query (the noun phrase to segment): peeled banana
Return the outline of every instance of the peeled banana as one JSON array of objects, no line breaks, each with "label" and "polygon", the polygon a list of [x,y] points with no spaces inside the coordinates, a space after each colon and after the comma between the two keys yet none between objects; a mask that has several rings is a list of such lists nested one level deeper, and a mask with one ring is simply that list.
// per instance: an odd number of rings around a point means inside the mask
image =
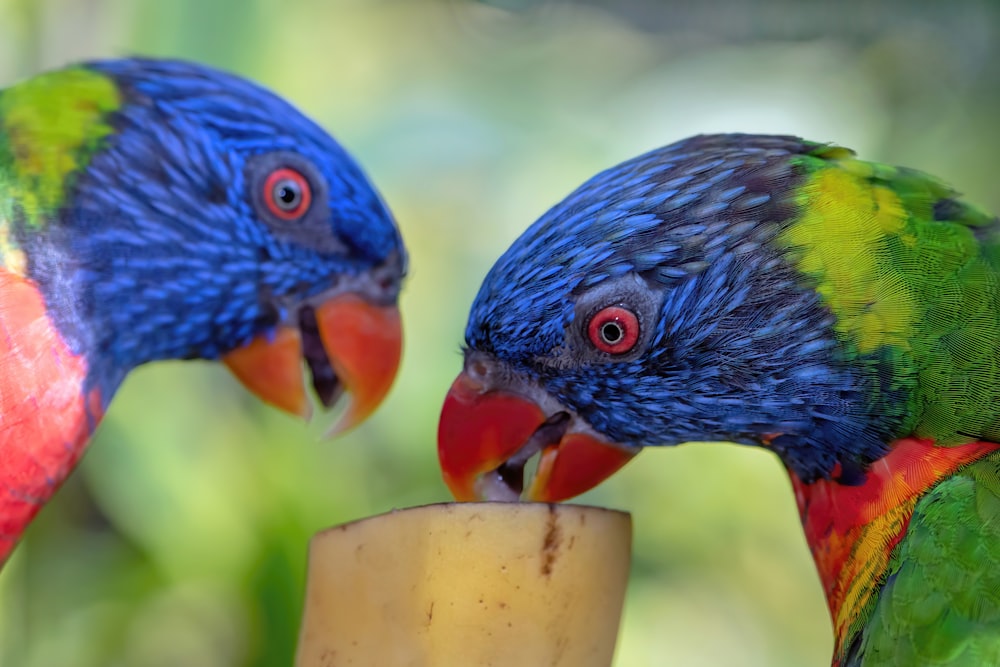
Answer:
[{"label": "peeled banana", "polygon": [[628,514],[593,507],[520,503],[451,503],[400,510],[332,528],[315,535],[310,545],[306,599],[296,663],[297,667],[375,666],[380,667],[609,667],[612,660],[628,576],[632,525]]}]

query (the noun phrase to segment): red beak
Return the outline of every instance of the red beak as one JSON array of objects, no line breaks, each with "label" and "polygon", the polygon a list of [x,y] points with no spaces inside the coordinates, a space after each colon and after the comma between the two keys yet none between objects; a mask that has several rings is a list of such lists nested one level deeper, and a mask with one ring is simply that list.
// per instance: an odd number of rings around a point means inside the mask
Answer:
[{"label": "red beak", "polygon": [[343,432],[360,423],[376,409],[390,389],[400,362],[402,336],[400,315],[396,306],[376,306],[354,294],[346,293],[333,297],[314,308],[316,333],[283,324],[270,336],[259,336],[246,345],[227,354],[223,360],[240,381],[262,400],[290,413],[309,419],[311,412],[303,371],[303,359],[307,360],[313,377],[313,385],[324,405],[330,407],[344,390],[351,394],[351,402],[330,434]]},{"label": "red beak", "polygon": [[589,433],[574,432],[571,427],[549,440],[544,436],[546,424],[552,423],[536,403],[513,392],[490,390],[464,372],[454,382],[443,404],[438,433],[438,454],[444,480],[459,501],[510,499],[509,495],[521,495],[523,465],[538,447],[540,456],[535,477],[523,495],[523,499],[540,502],[558,502],[578,495],[594,487],[618,470],[633,457],[638,450],[628,449]]}]

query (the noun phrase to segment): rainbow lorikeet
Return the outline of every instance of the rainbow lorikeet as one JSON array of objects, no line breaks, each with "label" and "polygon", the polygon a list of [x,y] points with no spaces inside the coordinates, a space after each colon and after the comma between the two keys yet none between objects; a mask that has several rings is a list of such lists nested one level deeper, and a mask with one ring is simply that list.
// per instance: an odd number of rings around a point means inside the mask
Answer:
[{"label": "rainbow lorikeet", "polygon": [[[557,501],[599,484],[644,447],[698,441],[726,441],[767,446],[780,457],[790,475],[806,535],[823,583],[835,631],[834,665],[1000,665],[1000,229],[997,218],[959,199],[955,191],[925,173],[857,160],[850,150],[784,136],[718,135],[694,137],[625,162],[593,177],[529,228],[491,269],[472,307],[466,334],[465,366],[446,398],[439,428],[439,457],[446,482],[457,497]],[[526,486],[524,464],[537,454],[537,473]]]},{"label": "rainbow lorikeet", "polygon": [[332,138],[282,99],[248,81],[197,64],[147,59],[123,59],[84,63],[45,73],[0,91],[0,565],[7,558],[28,523],[74,467],[125,375],[139,364],[162,359],[222,359],[248,388],[273,405],[305,417],[312,406],[303,380],[303,361],[310,370],[312,386],[321,405],[331,408],[346,388],[353,395],[340,426],[346,428],[368,416],[388,391],[400,360],[401,330],[396,301],[406,266],[405,250],[392,216],[357,164]]}]

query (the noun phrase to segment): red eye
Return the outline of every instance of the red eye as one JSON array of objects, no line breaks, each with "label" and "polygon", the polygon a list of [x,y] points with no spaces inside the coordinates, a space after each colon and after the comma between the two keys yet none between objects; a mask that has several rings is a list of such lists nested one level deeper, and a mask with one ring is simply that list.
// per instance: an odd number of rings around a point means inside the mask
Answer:
[{"label": "red eye", "polygon": [[293,220],[301,217],[308,211],[311,204],[312,196],[311,188],[307,179],[299,172],[290,168],[279,168],[272,172],[267,178],[264,184],[264,201],[271,213],[282,220]]},{"label": "red eye", "polygon": [[623,354],[633,349],[639,339],[639,323],[635,314],[628,309],[618,306],[609,306],[594,314],[588,323],[588,335],[592,344],[600,350],[612,354]]}]

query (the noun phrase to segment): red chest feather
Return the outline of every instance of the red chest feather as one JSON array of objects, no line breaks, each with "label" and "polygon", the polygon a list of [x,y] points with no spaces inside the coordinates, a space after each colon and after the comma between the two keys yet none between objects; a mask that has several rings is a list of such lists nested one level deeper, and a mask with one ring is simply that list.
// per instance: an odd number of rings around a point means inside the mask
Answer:
[{"label": "red chest feather", "polygon": [[0,269],[0,565],[4,562],[28,523],[77,463],[94,426],[101,415],[101,404],[96,392],[85,399],[82,388],[87,370],[86,361],[71,352],[47,315],[42,297],[31,281]]},{"label": "red chest feather", "polygon": [[954,447],[935,447],[930,439],[905,438],[893,443],[890,453],[874,463],[865,474],[862,484],[848,486],[828,479],[805,485],[792,474],[792,481],[807,539],[823,583],[834,624],[838,653],[847,639],[851,626],[872,599],[888,567],[892,551],[905,534],[916,502],[927,490],[962,466],[1000,448],[996,443],[976,442]]}]

